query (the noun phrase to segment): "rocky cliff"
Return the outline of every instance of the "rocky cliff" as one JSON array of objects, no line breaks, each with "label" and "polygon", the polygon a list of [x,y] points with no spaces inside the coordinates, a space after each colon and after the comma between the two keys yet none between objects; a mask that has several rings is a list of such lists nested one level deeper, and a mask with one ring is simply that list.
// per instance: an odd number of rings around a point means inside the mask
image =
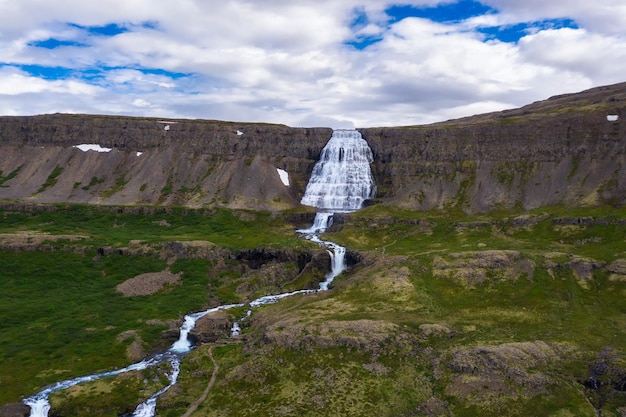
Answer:
[{"label": "rocky cliff", "polygon": [[375,162],[373,167],[379,193],[378,198],[388,203],[421,210],[457,207],[470,212],[483,211],[500,207],[519,207],[527,209],[558,203],[578,205],[603,203],[623,204],[626,196],[626,83],[597,88],[580,93],[555,97],[520,108],[429,125],[395,128],[363,129],[362,134],[373,150]]},{"label": "rocky cliff", "polygon": [[[331,128],[299,129],[279,125],[231,123],[216,121],[145,119],[136,118],[57,114],[29,117],[0,117],[0,199],[53,203],[60,202],[124,205],[220,205],[235,208],[279,209],[297,205],[319,152],[332,133]],[[75,146],[84,144],[97,144],[109,152],[83,151]],[[290,186],[283,185],[277,167],[289,173]]]},{"label": "rocky cliff", "polygon": [[[0,199],[40,202],[68,202],[132,205],[213,205],[241,208],[283,209],[298,206],[311,171],[331,133],[327,128],[306,129],[275,125],[193,120],[164,120],[139,118],[56,114],[40,116],[0,118]],[[374,152],[373,170],[379,191],[377,201],[419,210],[455,207],[472,212],[515,206],[527,209],[550,204],[623,204],[626,194],[626,82],[550,99],[517,109],[422,126],[360,129]],[[111,152],[81,151],[75,145],[94,144],[109,148]],[[289,187],[282,183],[276,168],[286,170],[291,178]]]}]

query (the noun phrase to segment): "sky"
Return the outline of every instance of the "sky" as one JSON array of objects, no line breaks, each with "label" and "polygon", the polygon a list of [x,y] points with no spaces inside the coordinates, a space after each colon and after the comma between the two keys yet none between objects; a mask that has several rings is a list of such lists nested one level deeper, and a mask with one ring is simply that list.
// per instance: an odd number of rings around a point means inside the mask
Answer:
[{"label": "sky", "polygon": [[626,81],[626,0],[420,0],[408,1],[360,0],[145,0],[0,0],[0,115],[28,115],[54,113],[82,113],[280,123],[292,126],[325,126],[341,128],[424,124],[519,106],[556,95]]}]

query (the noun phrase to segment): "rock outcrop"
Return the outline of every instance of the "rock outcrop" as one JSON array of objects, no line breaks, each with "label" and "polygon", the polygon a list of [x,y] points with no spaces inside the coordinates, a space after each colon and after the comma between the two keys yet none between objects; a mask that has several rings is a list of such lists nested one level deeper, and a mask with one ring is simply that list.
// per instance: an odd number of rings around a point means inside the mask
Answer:
[{"label": "rock outcrop", "polygon": [[25,417],[30,415],[30,407],[24,404],[20,403],[13,403],[0,406],[0,417]]},{"label": "rock outcrop", "polygon": [[220,338],[225,338],[229,336],[232,325],[233,324],[228,315],[223,311],[218,311],[199,318],[194,329],[189,334],[189,338],[195,343],[207,343],[216,341]]},{"label": "rock outcrop", "polygon": [[[0,118],[0,199],[27,202],[68,202],[119,205],[162,205],[219,206],[278,210],[298,206],[312,169],[331,133],[329,128],[292,128],[280,125],[235,123],[194,120],[168,120],[122,117],[54,114],[41,116]],[[360,129],[375,155],[372,166],[378,190],[378,201],[411,209],[423,210],[456,207],[470,213],[505,207],[533,208],[556,203],[587,205],[602,203],[621,205],[626,198],[626,82],[549,99],[520,108],[423,126]],[[93,143],[108,148],[110,152],[82,151],[74,146]],[[289,172],[290,186],[284,186],[276,168]]]},{"label": "rock outcrop", "polygon": [[597,88],[580,93],[555,97],[517,109],[482,115],[424,126],[393,128],[361,129],[362,134],[372,149],[375,162],[373,168],[378,190],[378,198],[389,203],[412,209],[427,210],[456,206],[470,212],[486,211],[498,207],[519,207],[527,209],[558,203],[581,205],[601,203],[624,204],[626,185],[626,83]]},{"label": "rock outcrop", "polygon": [[[65,202],[116,205],[179,205],[196,206],[211,205],[237,208],[281,209],[298,205],[313,166],[317,160],[321,149],[333,133],[329,128],[294,128],[278,125],[234,123],[192,120],[166,120],[120,117],[57,114],[27,117],[0,117],[0,199],[50,203]],[[76,147],[83,144],[96,144],[109,152],[84,151]],[[290,185],[286,186],[281,180],[277,167],[289,173]]]}]

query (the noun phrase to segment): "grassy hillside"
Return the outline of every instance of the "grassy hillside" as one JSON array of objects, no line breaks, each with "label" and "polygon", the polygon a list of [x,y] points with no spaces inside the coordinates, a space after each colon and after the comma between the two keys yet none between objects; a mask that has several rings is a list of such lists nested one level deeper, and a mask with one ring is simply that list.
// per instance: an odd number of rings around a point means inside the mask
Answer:
[{"label": "grassy hillside", "polygon": [[[354,214],[340,232],[326,236],[364,254],[363,262],[340,278],[331,293],[290,299],[254,313],[244,346],[226,346],[215,350],[226,368],[196,416],[350,415],[355,416],[499,416],[595,416],[598,408],[605,415],[621,416],[626,410],[625,310],[626,280],[624,273],[626,213],[622,208],[572,209],[553,207],[532,213],[503,212],[469,218],[452,213],[418,213],[375,206]],[[161,401],[162,416],[179,415],[206,381],[188,378]],[[203,347],[193,354],[202,355]]]},{"label": "grassy hillside", "polygon": [[[293,228],[280,219],[263,212],[199,211],[172,208],[147,214],[119,213],[124,210],[83,206],[59,206],[50,211],[0,211],[0,284],[2,291],[0,306],[0,404],[17,401],[44,386],[56,381],[129,364],[134,356],[165,348],[173,341],[160,338],[163,331],[177,327],[184,314],[217,305],[245,300],[251,291],[274,292],[277,288],[247,285],[247,292],[238,289],[247,270],[231,256],[239,250],[247,248],[289,248],[295,251],[315,246],[294,236]],[[183,277],[177,285],[169,285],[152,295],[127,297],[115,289],[117,285],[135,276],[165,270]],[[283,268],[296,269],[294,264],[286,262]]]},{"label": "grassy hillside", "polygon": [[[244,336],[201,346],[184,360],[179,384],[159,400],[159,416],[179,416],[202,394],[213,371],[209,348],[219,366],[218,379],[193,416],[349,415],[354,416],[497,416],[568,416],[623,415],[626,409],[626,303],[626,210],[607,207],[583,208],[549,207],[529,213],[503,211],[469,217],[457,212],[412,212],[376,205],[350,215],[340,230],[325,236],[361,254],[361,262],[339,277],[332,292],[290,298],[256,310],[244,324]],[[129,363],[128,352],[138,339],[145,353],[168,344],[159,337],[170,321],[212,303],[239,301],[247,296],[239,291],[242,280],[250,279],[237,263],[217,266],[217,259],[163,259],[159,250],[167,241],[204,240],[223,248],[270,247],[301,247],[310,245],[295,236],[292,226],[264,213],[218,211],[209,213],[173,210],[149,215],[127,214],[81,206],[62,207],[55,213],[3,213],[0,217],[0,237],[27,235],[33,243],[43,232],[51,235],[38,245],[51,253],[0,251],[3,300],[0,310],[1,337],[0,403],[15,401],[56,380]],[[164,383],[162,368],[75,387],[52,396],[53,409],[64,415],[113,415],[130,410]],[[115,291],[116,284],[141,273],[167,269],[183,273],[183,282],[149,296],[125,297]],[[102,245],[125,253],[98,254]],[[151,250],[129,251],[140,243]]]}]

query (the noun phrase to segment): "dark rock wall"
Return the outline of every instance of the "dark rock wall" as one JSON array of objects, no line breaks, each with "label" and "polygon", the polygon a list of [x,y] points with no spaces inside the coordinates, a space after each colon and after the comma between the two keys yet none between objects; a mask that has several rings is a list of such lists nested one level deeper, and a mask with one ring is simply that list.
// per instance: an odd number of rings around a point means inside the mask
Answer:
[{"label": "dark rock wall", "polygon": [[[374,156],[373,172],[378,186],[378,198],[388,203],[421,210],[457,207],[467,211],[483,211],[499,207],[519,207],[527,209],[557,203],[581,205],[602,203],[623,204],[626,194],[626,100],[613,100],[609,97],[578,109],[547,108],[544,101],[521,109],[425,126],[396,128],[361,129],[363,136],[371,146]],[[607,114],[620,115],[618,121],[607,121]]]},{"label": "dark rock wall", "polygon": [[[217,205],[239,208],[281,209],[297,206],[313,166],[317,160],[321,149],[331,136],[333,130],[326,128],[294,128],[278,125],[186,120],[168,120],[58,114],[28,117],[0,117],[0,199],[19,200],[48,203],[69,201],[81,203],[135,205]],[[84,152],[73,147],[80,144],[95,144],[114,149],[109,153]],[[290,187],[283,185],[275,168],[286,170],[290,176]]]},{"label": "dark rock wall", "polygon": [[[329,128],[294,128],[278,125],[191,120],[166,120],[118,117],[57,114],[27,117],[0,117],[0,199],[30,202],[76,202],[93,204],[219,206],[278,210],[298,206],[313,167],[332,132]],[[373,171],[378,189],[377,201],[412,209],[425,210],[455,207],[470,212],[506,207],[532,208],[557,203],[580,205],[607,203],[621,205],[626,197],[626,83],[553,98],[517,109],[424,126],[360,129],[374,153]],[[91,143],[113,148],[111,153],[83,152],[71,146]],[[284,187],[275,168],[285,169],[290,175],[291,186]],[[607,121],[608,114],[619,115],[618,121]]]}]

